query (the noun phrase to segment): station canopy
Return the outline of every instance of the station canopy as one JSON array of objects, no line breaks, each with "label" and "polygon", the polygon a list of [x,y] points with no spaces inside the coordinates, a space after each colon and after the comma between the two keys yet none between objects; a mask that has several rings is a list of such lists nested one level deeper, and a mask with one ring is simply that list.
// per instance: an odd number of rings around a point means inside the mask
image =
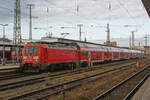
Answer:
[{"label": "station canopy", "polygon": [[142,0],[142,1],[147,12],[150,18],[150,0]]}]

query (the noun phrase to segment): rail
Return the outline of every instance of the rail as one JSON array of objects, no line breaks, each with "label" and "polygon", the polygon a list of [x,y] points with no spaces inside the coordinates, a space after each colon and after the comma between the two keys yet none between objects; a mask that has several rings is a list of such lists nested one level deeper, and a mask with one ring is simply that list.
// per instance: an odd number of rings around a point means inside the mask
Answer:
[{"label": "rail", "polygon": [[[61,89],[60,88],[65,85],[70,85],[70,86],[66,88],[66,90],[72,88],[73,88],[80,85],[85,81],[89,81],[94,77],[100,76],[110,72],[122,70],[129,68],[129,65],[132,65],[136,63],[131,63],[133,64],[124,65],[119,68],[116,68],[108,71],[102,72],[89,76],[84,77],[82,78],[76,79],[69,81],[57,84],[53,86],[49,86],[45,88],[41,89],[26,93],[19,95],[9,98],[7,98],[7,100],[11,100],[22,99],[28,99],[29,96],[31,98],[32,96],[34,97],[32,98],[38,97],[37,93],[38,94],[43,97],[40,97],[37,99],[42,98],[43,98],[53,94],[61,92]],[[43,96],[39,94],[39,93],[46,94]],[[50,91],[51,91],[51,93],[46,93]],[[33,96],[33,95],[37,95],[35,96]],[[56,90],[58,91],[53,91]]]},{"label": "rail", "polygon": [[[146,76],[150,75],[149,74],[150,69],[150,65],[149,65],[147,66],[141,70],[137,72],[128,78],[124,80],[118,84],[109,89],[105,92],[104,93],[97,96],[98,97],[93,98],[93,100],[103,100],[107,99],[111,97],[113,100],[115,98],[117,100],[118,98],[120,99],[118,100],[123,100],[121,99],[119,98],[125,98],[123,97],[120,97],[119,94],[116,96],[115,93],[119,93],[121,94],[123,92],[123,96],[125,95],[125,92],[124,94],[123,90],[125,90],[122,88],[124,84],[125,89],[127,88],[127,82],[129,82],[130,81],[131,82],[130,80],[134,78],[136,79],[136,76],[140,75],[141,73],[141,75],[144,74],[144,77],[146,73]],[[129,96],[134,94],[130,93]],[[137,85],[139,82],[140,81],[137,81]],[[121,91],[122,89],[122,91],[122,92],[119,92],[117,91]],[[135,91],[134,88],[133,91]],[[126,98],[130,98],[128,97],[126,97]],[[132,87],[133,88],[136,86]],[[129,90],[128,93],[130,92]],[[125,99],[127,100],[129,99]],[[145,71],[145,74],[144,73]]]},{"label": "rail", "polygon": [[130,100],[135,94],[144,83],[150,76],[150,73],[149,73],[138,83],[140,84],[137,84],[135,88],[122,100]]}]

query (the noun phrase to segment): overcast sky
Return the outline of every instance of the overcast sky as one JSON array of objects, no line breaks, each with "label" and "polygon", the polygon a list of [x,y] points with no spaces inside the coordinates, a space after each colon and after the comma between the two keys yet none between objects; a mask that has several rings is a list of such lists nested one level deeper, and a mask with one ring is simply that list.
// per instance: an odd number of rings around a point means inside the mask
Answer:
[{"label": "overcast sky", "polygon": [[[143,45],[144,43],[144,38],[145,34],[149,34],[150,32],[150,28],[149,30],[150,23],[149,18],[144,7],[143,6],[141,1],[139,0],[21,0],[21,9],[22,23],[21,21],[22,27],[22,37],[24,38],[28,38],[28,33],[29,28],[28,23],[29,23],[28,16],[28,10],[25,6],[30,3],[35,5],[33,9],[32,8],[33,16],[39,17],[35,19],[33,19],[33,28],[37,27],[41,29],[37,30],[33,29],[33,38],[35,39],[39,39],[44,36],[48,32],[52,32],[54,37],[64,37],[59,34],[65,32],[70,33],[70,35],[66,36],[66,38],[79,40],[79,34],[77,24],[83,24],[82,33],[83,31],[82,37],[82,41],[86,37],[88,41],[96,42],[99,43],[103,43],[106,39],[106,29],[105,27],[101,27],[99,26],[104,26],[108,23],[110,24],[111,34],[111,40],[114,41],[119,41],[119,45],[123,46],[127,46],[128,44],[128,39],[131,32],[132,31],[138,30],[135,34],[136,42],[137,44],[139,40]],[[12,39],[13,29],[13,12],[11,12],[14,8],[14,0],[0,0],[0,23],[8,23],[9,25],[6,29],[6,37],[10,39]],[[123,25],[134,25],[131,27],[123,27]],[[2,37],[2,29],[0,26],[0,37]],[[62,29],[59,27],[74,27],[72,28],[68,28]]]}]

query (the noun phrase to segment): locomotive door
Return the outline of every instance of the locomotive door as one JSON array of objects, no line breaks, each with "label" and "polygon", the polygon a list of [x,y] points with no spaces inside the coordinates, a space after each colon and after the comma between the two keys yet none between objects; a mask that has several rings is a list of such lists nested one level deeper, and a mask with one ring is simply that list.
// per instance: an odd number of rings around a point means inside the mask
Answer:
[{"label": "locomotive door", "polygon": [[43,63],[44,61],[44,52],[45,54],[44,49],[42,46],[41,51],[42,51],[41,54],[41,59]]},{"label": "locomotive door", "polygon": [[43,52],[41,52],[41,56],[42,62],[46,63],[44,62],[46,62],[47,54],[47,49],[42,47],[43,48],[41,48]]},{"label": "locomotive door", "polygon": [[81,64],[80,59],[81,61],[80,50],[78,47],[77,52],[77,59],[76,66],[79,67],[80,67]]},{"label": "locomotive door", "polygon": [[46,47],[44,50],[45,51],[44,54],[44,62],[47,62],[48,58],[47,49]]},{"label": "locomotive door", "polygon": [[91,52],[89,50],[88,55],[88,66],[91,66]]}]

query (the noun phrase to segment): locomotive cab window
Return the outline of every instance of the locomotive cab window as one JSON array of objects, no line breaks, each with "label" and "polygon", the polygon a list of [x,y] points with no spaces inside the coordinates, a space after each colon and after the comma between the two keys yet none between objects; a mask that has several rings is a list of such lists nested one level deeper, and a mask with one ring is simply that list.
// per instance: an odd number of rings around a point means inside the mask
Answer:
[{"label": "locomotive cab window", "polygon": [[31,47],[27,47],[25,50],[26,54],[36,54],[38,51],[39,47],[33,46],[29,46]]}]

